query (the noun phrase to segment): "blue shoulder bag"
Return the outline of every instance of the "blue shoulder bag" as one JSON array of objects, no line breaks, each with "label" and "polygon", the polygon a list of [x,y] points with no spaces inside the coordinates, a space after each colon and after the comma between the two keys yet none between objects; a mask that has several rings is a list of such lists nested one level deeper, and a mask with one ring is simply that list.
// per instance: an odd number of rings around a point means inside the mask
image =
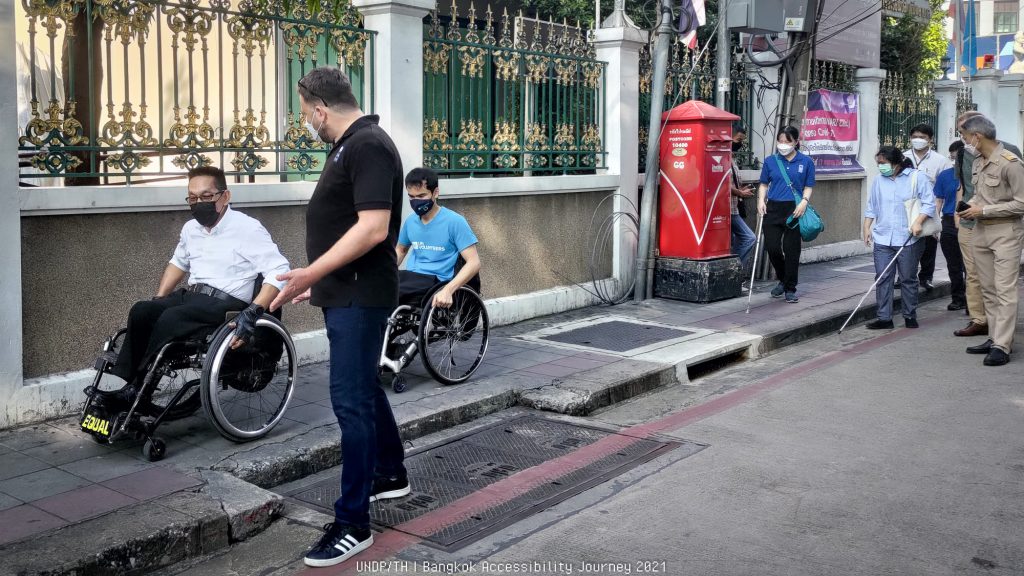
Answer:
[{"label": "blue shoulder bag", "polygon": [[[824,224],[820,216],[809,202],[804,213],[799,219],[795,219],[791,214],[787,219],[786,223],[789,228],[794,229],[799,227],[800,234],[803,241],[808,242],[813,241],[825,228]],[[793,185],[786,169],[778,155],[773,156],[785,181],[793,194],[795,202],[799,204],[803,199],[802,195],[797,193]]]}]

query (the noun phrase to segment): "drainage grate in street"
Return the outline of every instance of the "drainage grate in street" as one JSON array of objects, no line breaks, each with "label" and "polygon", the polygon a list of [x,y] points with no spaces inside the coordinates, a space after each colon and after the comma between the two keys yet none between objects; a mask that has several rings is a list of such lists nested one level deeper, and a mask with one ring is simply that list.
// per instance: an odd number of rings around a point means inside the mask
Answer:
[{"label": "drainage grate in street", "polygon": [[[697,443],[641,439],[578,425],[527,415],[467,435],[407,457],[406,464],[413,492],[405,498],[382,501],[371,506],[373,523],[419,537],[432,546],[451,551],[456,550],[502,528],[620,474],[669,450],[685,450],[684,458],[705,448]],[[333,478],[292,493],[293,498],[331,513],[340,488],[338,480]]]},{"label": "drainage grate in street", "polygon": [[649,345],[685,337],[695,332],[654,325],[642,324],[617,320],[612,320],[540,337],[546,340],[610,351],[621,352],[645,347]]}]

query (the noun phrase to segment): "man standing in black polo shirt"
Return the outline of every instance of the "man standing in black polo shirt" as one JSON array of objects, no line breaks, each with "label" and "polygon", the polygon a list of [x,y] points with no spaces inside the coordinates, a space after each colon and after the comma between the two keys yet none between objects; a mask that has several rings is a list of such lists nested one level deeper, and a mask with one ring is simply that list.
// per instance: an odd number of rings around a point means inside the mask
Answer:
[{"label": "man standing in black polo shirt", "polygon": [[333,145],[308,207],[306,244],[309,265],[278,277],[289,282],[272,304],[272,310],[284,303],[307,300],[323,309],[330,349],[330,388],[333,407],[341,428],[343,457],[340,498],[335,502],[335,521],[324,527],[325,533],[304,557],[305,564],[318,567],[336,565],[371,546],[373,540],[369,525],[369,502],[408,495],[410,490],[403,462],[404,452],[390,404],[377,379],[377,366],[387,319],[398,303],[398,276],[395,247],[400,227],[403,190],[403,171],[399,154],[390,137],[378,125],[378,116],[362,114],[348,79],[338,68],[322,67],[310,71],[298,83],[301,110],[308,129],[320,139]]}]

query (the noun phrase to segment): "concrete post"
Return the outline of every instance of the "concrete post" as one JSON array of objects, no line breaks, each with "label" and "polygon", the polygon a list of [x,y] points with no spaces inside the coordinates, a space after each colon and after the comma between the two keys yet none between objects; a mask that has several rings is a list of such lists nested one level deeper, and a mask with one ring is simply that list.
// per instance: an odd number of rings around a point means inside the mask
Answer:
[{"label": "concrete post", "polygon": [[997,127],[997,136],[1002,140],[1020,146],[1024,137],[1024,126],[1022,126],[1022,87],[1024,87],[1024,74],[1006,74],[1000,79],[998,87],[997,108],[992,119]]},{"label": "concrete post", "polygon": [[858,155],[858,161],[864,168],[866,177],[862,186],[861,207],[862,214],[865,207],[870,184],[878,176],[877,163],[874,157],[880,146],[879,131],[879,108],[880,84],[886,77],[886,70],[877,68],[864,68],[856,71],[856,78],[858,87],[860,112],[859,116],[860,134],[860,147]]},{"label": "concrete post", "polygon": [[[619,192],[622,196],[615,198],[613,210],[617,212],[628,212],[638,216],[638,149],[637,136],[641,120],[638,115],[639,107],[639,50],[647,41],[647,32],[633,26],[595,29],[593,39],[597,59],[607,63],[605,79],[605,101],[604,116],[607,157],[606,162],[607,173],[619,175]],[[619,218],[616,222],[616,230],[613,247],[613,277],[625,283],[634,274],[637,242],[636,231],[625,219]]]},{"label": "concrete post", "polygon": [[435,0],[353,0],[352,4],[363,14],[365,29],[377,31],[374,67],[375,97],[374,109],[382,115],[380,125],[389,133],[399,150],[405,172],[423,164],[423,125],[424,121],[423,102],[423,19],[435,6]]},{"label": "concrete post", "polygon": [[938,108],[936,132],[936,145],[939,152],[944,154],[952,143],[956,136],[957,98],[960,82],[952,80],[940,80],[933,83],[934,92],[938,101]]},{"label": "concrete post", "polygon": [[4,272],[3,288],[0,292],[0,361],[0,401],[6,408],[0,412],[0,427],[15,418],[9,401],[23,386],[23,342],[21,245],[18,170],[18,122],[16,58],[15,0],[0,0],[0,37],[7,46],[7,50],[0,49],[0,182],[7,182],[0,185],[0,267]]},{"label": "concrete post", "polygon": [[978,71],[971,81],[973,96],[979,112],[991,119],[995,119],[998,108],[999,86],[999,81],[1004,73],[1000,70],[996,69],[983,69]]}]

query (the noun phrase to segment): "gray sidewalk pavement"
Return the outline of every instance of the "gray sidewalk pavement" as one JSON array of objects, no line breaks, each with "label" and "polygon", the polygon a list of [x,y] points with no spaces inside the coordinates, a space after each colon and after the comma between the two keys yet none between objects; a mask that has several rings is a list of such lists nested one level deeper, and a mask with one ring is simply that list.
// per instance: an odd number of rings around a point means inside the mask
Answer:
[{"label": "gray sidewalk pavement", "polygon": [[[15,573],[46,569],[58,573],[103,569],[115,573],[128,567],[157,567],[228,544],[263,528],[280,509],[280,498],[267,489],[336,466],[340,461],[340,437],[330,404],[325,363],[301,367],[294,397],[282,422],[266,439],[239,445],[224,439],[199,415],[163,426],[159,435],[167,440],[167,458],[154,464],[144,460],[137,442],[102,447],[78,431],[78,416],[0,432],[0,551]],[[416,360],[408,375],[409,390],[399,395],[388,390],[406,442],[519,404],[577,416],[659,387],[688,382],[690,372],[767,354],[778,348],[836,330],[874,278],[870,256],[801,266],[800,304],[788,304],[767,294],[774,282],[756,283],[750,313],[746,315],[746,297],[703,305],[665,300],[584,309],[493,329],[485,363],[468,383],[444,387],[429,379]],[[946,298],[949,284],[940,263],[933,292],[921,298]],[[874,316],[873,293],[858,316],[860,320]],[[191,546],[171,554],[166,553],[183,538],[191,538]],[[77,546],[59,546],[72,537],[81,539]],[[187,527],[184,535],[167,526]],[[56,556],[40,558],[40,549]]]}]

